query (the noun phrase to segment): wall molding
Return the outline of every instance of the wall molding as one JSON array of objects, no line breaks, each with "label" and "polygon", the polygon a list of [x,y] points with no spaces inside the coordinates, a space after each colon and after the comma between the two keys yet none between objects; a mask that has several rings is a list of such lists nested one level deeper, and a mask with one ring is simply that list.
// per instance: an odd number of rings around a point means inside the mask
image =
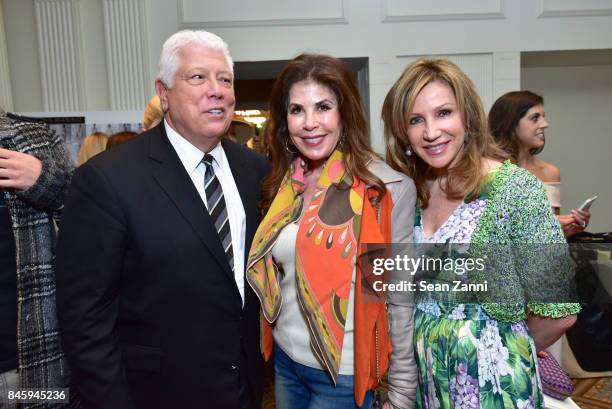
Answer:
[{"label": "wall molding", "polygon": [[397,55],[397,61],[402,70],[409,64],[420,58],[448,59],[460,68],[473,82],[477,88],[487,113],[494,100],[493,98],[495,74],[494,67],[494,53],[466,53],[464,54],[446,54],[424,55]]},{"label": "wall molding", "polygon": [[539,0],[539,13],[538,18],[548,18],[571,17],[587,17],[608,16],[612,15],[612,1],[605,1],[606,4],[610,4],[610,7],[601,7],[602,3],[600,0],[583,0],[579,2],[580,7],[564,7],[559,7],[559,1]]},{"label": "wall molding", "polygon": [[442,10],[441,12],[431,13],[397,14],[391,15],[389,9],[389,2],[394,0],[381,0],[381,14],[383,23],[404,22],[430,21],[463,20],[476,20],[499,19],[506,19],[505,8],[505,0],[497,0],[497,6],[493,11],[471,12],[445,12]]},{"label": "wall molding", "polygon": [[83,66],[79,20],[79,0],[35,0],[36,26],[38,38],[39,56],[43,97],[43,110],[48,111],[76,111],[84,108],[85,95]]},{"label": "wall molding", "polygon": [[317,25],[331,25],[348,24],[347,12],[349,0],[335,0],[337,4],[341,6],[341,13],[337,16],[309,18],[288,17],[284,18],[258,19],[228,19],[224,20],[202,19],[195,21],[190,21],[186,19],[185,12],[185,0],[177,0],[179,28],[194,29],[223,28],[250,27],[290,26]]},{"label": "wall molding", "polygon": [[144,109],[150,97],[149,92],[149,75],[146,34],[146,6],[144,0],[103,0],[103,10],[107,67],[109,78],[109,85],[110,109],[119,111]]}]

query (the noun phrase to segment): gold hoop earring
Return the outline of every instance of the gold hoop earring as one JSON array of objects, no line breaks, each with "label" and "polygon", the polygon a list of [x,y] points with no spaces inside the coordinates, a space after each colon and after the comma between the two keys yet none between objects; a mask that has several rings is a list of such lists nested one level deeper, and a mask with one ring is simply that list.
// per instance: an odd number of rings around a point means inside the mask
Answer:
[{"label": "gold hoop earring", "polygon": [[[289,145],[289,141],[290,137],[287,137],[285,140],[285,150],[289,153],[293,155],[298,153],[297,147],[295,151],[290,150]],[[295,148],[295,146],[292,142],[291,145],[292,146]]]}]

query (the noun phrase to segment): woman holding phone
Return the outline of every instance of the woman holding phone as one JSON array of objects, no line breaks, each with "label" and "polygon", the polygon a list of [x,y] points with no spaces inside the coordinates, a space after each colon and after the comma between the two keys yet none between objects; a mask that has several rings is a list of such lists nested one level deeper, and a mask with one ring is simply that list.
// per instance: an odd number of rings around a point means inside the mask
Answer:
[{"label": "woman holding phone", "polygon": [[584,230],[589,222],[591,215],[588,208],[573,210],[568,214],[560,215],[561,204],[560,195],[560,170],[555,166],[535,156],[543,150],[545,143],[545,130],[550,126],[545,116],[543,97],[530,91],[515,91],[504,94],[496,100],[491,109],[488,116],[490,131],[496,141],[510,156],[517,165],[531,172],[544,184],[550,204],[561,224],[565,236],[569,237]]}]

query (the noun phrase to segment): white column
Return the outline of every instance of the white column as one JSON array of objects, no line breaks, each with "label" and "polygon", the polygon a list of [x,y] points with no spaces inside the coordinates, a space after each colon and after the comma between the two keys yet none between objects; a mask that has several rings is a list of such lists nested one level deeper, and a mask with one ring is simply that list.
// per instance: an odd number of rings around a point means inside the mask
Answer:
[{"label": "white column", "polygon": [[43,107],[45,111],[77,111],[84,110],[84,86],[80,46],[78,0],[35,0],[35,5],[43,97]]},{"label": "white column", "polygon": [[109,90],[111,110],[143,110],[150,98],[149,73],[147,62],[145,2],[142,0],[103,0],[104,25],[106,41],[106,50],[109,78]]},{"label": "white column", "polygon": [[12,94],[9,69],[7,48],[6,43],[4,23],[2,7],[2,3],[0,1],[0,108],[1,108],[7,111],[12,111],[13,107]]}]

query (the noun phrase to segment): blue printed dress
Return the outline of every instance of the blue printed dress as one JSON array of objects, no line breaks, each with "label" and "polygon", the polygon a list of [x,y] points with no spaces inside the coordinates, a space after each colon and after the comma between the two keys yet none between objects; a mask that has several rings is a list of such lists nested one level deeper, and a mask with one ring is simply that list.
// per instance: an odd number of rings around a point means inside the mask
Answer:
[{"label": "blue printed dress", "polygon": [[[525,323],[526,313],[531,311],[540,315],[557,318],[577,313],[580,309],[579,304],[557,303],[526,303],[518,305],[498,304],[490,302],[476,303],[461,303],[433,300],[428,296],[417,294],[415,317],[415,355],[419,373],[419,381],[416,407],[432,409],[445,408],[514,408],[518,409],[541,408],[543,401],[537,368],[535,346]],[[462,202],[439,229],[430,237],[425,238],[418,214],[415,229],[415,241],[419,243],[465,243],[469,246],[493,244],[566,243],[560,225],[552,213],[542,186],[533,175],[506,161],[490,175],[486,186],[478,198],[470,202]],[[507,279],[516,272],[499,269],[486,274],[502,274],[509,287],[503,291],[513,292],[522,282]],[[522,263],[505,263],[513,269],[519,269]]]}]

